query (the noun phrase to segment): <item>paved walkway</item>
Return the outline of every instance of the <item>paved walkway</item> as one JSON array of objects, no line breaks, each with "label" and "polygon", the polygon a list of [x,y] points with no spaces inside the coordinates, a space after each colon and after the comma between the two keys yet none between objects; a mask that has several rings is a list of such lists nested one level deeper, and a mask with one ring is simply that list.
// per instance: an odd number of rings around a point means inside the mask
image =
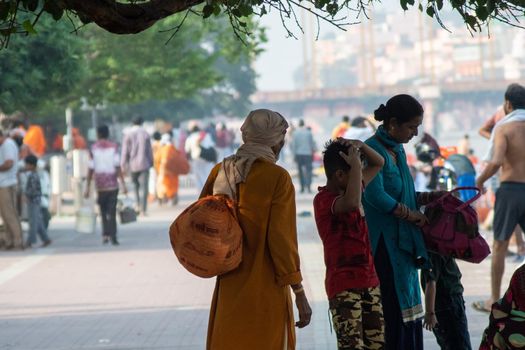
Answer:
[{"label": "paved walkway", "polygon": [[[178,263],[170,248],[167,232],[168,225],[194,196],[189,192],[183,196],[183,203],[177,208],[153,208],[149,217],[143,218],[138,222],[120,227],[121,247],[102,246],[99,235],[84,235],[73,232],[73,218],[53,219],[50,233],[55,243],[47,248],[21,252],[0,252],[0,349],[39,350],[110,349],[142,350],[165,349],[196,350],[204,349],[208,312],[214,281],[201,279],[187,273]],[[330,331],[324,287],[324,269],[322,249],[311,217],[299,217],[298,222],[304,284],[314,311],[312,325],[298,332],[298,349],[335,349],[335,337]],[[487,295],[489,291],[489,259],[479,265],[460,263],[464,276],[467,303]],[[487,322],[487,316],[473,311],[468,307],[468,315],[474,348],[478,345],[481,332]],[[311,211],[311,195],[298,195],[298,212]],[[433,336],[425,331],[426,349],[437,349]],[[508,263],[505,283],[518,264]]]}]

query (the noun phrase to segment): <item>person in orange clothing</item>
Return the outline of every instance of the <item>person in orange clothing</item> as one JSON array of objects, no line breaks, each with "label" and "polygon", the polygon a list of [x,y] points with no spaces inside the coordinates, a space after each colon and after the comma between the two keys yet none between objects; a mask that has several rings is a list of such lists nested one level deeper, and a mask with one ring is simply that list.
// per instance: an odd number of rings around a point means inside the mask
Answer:
[{"label": "person in orange clothing", "polygon": [[74,149],[87,149],[87,144],[85,139],[80,132],[81,131],[77,128],[73,128],[72,133],[73,141],[73,145]]},{"label": "person in orange clothing", "polygon": [[28,146],[31,151],[31,153],[35,155],[39,158],[43,156],[46,152],[47,148],[47,144],[44,132],[41,126],[32,123],[29,127],[25,135],[23,140],[24,144]]},{"label": "person in orange clothing", "polygon": [[350,120],[349,116],[346,115],[342,117],[342,121],[333,129],[331,138],[333,139],[331,140],[335,140],[340,137],[343,137],[347,131],[351,127],[350,124]]},{"label": "person in orange clothing", "polygon": [[310,323],[311,310],[301,283],[302,279],[298,250],[296,223],[295,190],[289,172],[275,164],[283,146],[288,123],[280,114],[266,109],[251,111],[241,129],[244,143],[234,155],[224,159],[224,166],[218,165],[212,170],[201,194],[201,198],[213,194],[225,194],[238,199],[238,219],[244,233],[243,244],[243,259],[238,268],[217,278],[209,319],[207,345],[207,350],[294,350],[296,342],[290,285],[295,295],[295,301],[300,319],[295,325],[301,329]]},{"label": "person in orange clothing", "polygon": [[157,182],[157,195],[161,204],[171,200],[172,204],[176,204],[179,185],[179,178],[175,168],[176,162],[177,151],[172,142],[172,137],[170,133],[167,133],[162,135],[160,142],[160,147],[154,156],[154,165],[158,175]]}]

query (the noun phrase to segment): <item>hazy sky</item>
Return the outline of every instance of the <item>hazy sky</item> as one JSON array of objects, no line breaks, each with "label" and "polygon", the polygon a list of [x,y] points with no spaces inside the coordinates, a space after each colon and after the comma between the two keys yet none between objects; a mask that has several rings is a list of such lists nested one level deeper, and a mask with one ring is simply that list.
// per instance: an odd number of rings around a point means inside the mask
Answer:
[{"label": "hazy sky", "polygon": [[[267,28],[267,32],[268,42],[263,46],[265,50],[259,57],[255,64],[255,68],[259,76],[257,80],[257,88],[262,91],[289,90],[294,89],[293,80],[294,71],[302,64],[302,46],[301,41],[296,39],[287,37],[286,31],[283,27],[278,13],[274,11],[261,19],[261,25]],[[299,39],[302,39],[302,34],[299,29],[295,29],[296,35]]]}]

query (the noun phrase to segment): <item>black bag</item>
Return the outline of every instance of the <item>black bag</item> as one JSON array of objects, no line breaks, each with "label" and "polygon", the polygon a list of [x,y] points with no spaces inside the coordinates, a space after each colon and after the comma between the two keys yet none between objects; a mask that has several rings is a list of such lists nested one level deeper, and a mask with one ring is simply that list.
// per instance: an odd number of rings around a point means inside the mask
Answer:
[{"label": "black bag", "polygon": [[217,150],[216,152],[215,148],[211,147],[206,148],[201,146],[201,149],[200,158],[209,162],[216,163],[217,163],[217,157],[218,159]]},{"label": "black bag", "polygon": [[122,200],[119,200],[118,205],[118,211],[120,219],[121,224],[125,224],[135,222],[137,221],[137,214],[130,199],[126,197]]}]

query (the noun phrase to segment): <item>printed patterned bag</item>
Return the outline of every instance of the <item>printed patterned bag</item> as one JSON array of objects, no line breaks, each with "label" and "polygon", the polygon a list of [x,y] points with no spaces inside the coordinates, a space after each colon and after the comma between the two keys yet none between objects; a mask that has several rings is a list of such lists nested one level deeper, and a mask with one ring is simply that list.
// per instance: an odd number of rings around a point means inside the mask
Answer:
[{"label": "printed patterned bag", "polygon": [[211,278],[231,271],[238,267],[242,259],[242,244],[243,232],[237,220],[236,205],[229,197],[221,195],[213,195],[201,199],[189,206],[171,225],[169,233],[172,247],[179,261],[189,272],[200,277]]}]

